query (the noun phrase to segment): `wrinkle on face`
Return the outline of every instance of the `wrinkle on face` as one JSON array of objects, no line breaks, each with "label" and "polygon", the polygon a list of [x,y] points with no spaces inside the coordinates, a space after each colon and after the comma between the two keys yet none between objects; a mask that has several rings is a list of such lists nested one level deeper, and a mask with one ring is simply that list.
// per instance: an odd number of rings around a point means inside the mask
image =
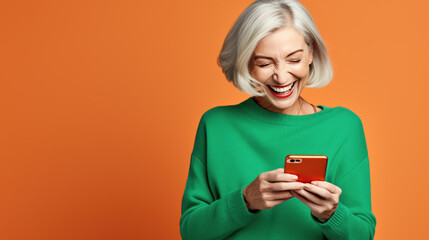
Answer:
[{"label": "wrinkle on face", "polygon": [[[308,46],[303,35],[293,27],[287,26],[278,29],[272,33],[266,36],[259,41],[255,49],[249,62],[249,70],[252,77],[260,83],[262,92],[265,92],[264,101],[267,106],[277,111],[282,111],[286,109],[290,111],[296,107],[298,99],[305,85],[309,75],[309,65],[312,61],[312,48],[309,52]],[[283,86],[289,84],[297,80],[294,92],[290,97],[281,99],[274,96],[270,91],[267,85],[276,86]]]}]

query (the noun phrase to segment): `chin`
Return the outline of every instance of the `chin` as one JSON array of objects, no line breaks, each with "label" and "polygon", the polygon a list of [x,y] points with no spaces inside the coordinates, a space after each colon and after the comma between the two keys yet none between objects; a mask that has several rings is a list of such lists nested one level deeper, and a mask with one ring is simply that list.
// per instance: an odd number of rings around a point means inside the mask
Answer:
[{"label": "chin", "polygon": [[274,102],[270,102],[272,106],[273,105],[275,107],[279,109],[286,109],[291,107],[291,105],[292,107],[295,101],[291,102],[292,101],[283,102],[285,103],[277,101],[272,101]]}]

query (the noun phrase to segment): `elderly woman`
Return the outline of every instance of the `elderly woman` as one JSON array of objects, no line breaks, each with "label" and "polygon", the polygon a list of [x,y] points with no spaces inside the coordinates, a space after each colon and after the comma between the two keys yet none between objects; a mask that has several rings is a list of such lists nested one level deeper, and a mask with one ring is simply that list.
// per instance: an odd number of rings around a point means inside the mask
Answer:
[{"label": "elderly woman", "polygon": [[[303,5],[294,0],[259,0],[249,5],[239,17],[226,37],[218,59],[226,78],[240,90],[253,96],[236,105],[219,106],[206,111],[200,119],[191,156],[189,171],[182,201],[182,213],[180,221],[180,231],[183,239],[330,239],[374,239],[376,220],[372,212],[368,152],[362,122],[355,113],[344,107],[315,106],[300,96],[304,87],[323,87],[332,80],[332,69],[325,45],[309,13]],[[296,175],[284,173],[285,155],[326,155],[328,159],[325,181],[299,182]]]}]

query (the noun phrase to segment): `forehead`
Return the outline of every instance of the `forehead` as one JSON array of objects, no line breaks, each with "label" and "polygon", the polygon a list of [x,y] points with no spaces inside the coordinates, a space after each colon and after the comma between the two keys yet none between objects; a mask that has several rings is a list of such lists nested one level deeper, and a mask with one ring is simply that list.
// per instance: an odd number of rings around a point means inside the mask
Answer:
[{"label": "forehead", "polygon": [[255,49],[254,53],[257,54],[278,55],[279,54],[287,54],[297,49],[302,48],[306,52],[306,45],[304,36],[300,33],[293,27],[283,27],[278,29],[274,32],[266,36],[259,41]]}]

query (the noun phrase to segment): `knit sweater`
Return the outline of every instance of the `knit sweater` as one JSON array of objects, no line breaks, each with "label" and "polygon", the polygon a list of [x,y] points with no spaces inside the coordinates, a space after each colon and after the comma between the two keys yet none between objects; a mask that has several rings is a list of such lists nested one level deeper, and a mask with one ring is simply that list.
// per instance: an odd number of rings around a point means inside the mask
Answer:
[{"label": "knit sweater", "polygon": [[[180,232],[183,239],[243,239],[247,240],[258,239],[291,239],[295,240],[328,239],[374,239],[376,219],[371,210],[370,174],[368,152],[362,122],[354,112],[341,106],[333,107],[318,105],[322,110],[313,114],[301,115],[290,115],[270,111],[257,104],[252,96],[238,104],[214,107],[208,110],[202,115],[196,133],[193,150],[191,155],[188,175],[182,201],[180,224]],[[279,168],[284,168],[285,156],[290,155],[327,155],[328,161],[325,180],[337,186],[342,190],[336,210],[327,222],[322,223],[312,216],[309,207],[294,197],[272,208],[254,212],[247,209],[243,196],[243,189],[253,181],[259,174]]]}]

